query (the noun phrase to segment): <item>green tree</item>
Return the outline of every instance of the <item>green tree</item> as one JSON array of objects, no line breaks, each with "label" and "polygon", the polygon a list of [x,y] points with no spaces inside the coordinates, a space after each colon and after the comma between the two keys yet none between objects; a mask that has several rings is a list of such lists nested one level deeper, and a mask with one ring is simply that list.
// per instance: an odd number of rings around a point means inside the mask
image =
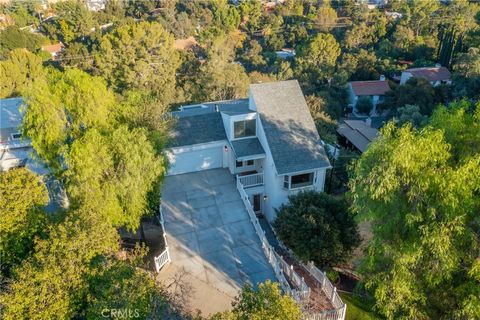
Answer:
[{"label": "green tree", "polygon": [[4,98],[14,96],[20,96],[25,94],[29,89],[33,87],[33,84],[42,80],[44,76],[44,72],[42,66],[42,61],[40,57],[24,49],[14,49],[8,53],[6,60],[0,61],[0,98]]},{"label": "green tree", "polygon": [[232,311],[214,315],[210,320],[274,320],[278,319],[293,320],[299,320],[303,317],[300,308],[292,298],[286,295],[282,295],[278,283],[268,280],[264,283],[260,283],[256,290],[248,283],[245,284],[239,296],[235,298]]},{"label": "green tree", "polygon": [[87,284],[85,278],[92,270],[89,265],[101,255],[112,254],[118,244],[118,233],[97,214],[97,210],[85,207],[69,213],[69,217],[63,222],[48,229],[49,237],[36,243],[34,255],[15,270],[15,274],[7,290],[0,295],[0,302],[3,308],[3,319],[8,320],[31,319],[47,320],[58,319],[71,319],[80,312],[84,302],[83,300],[88,291]]},{"label": "green tree", "polygon": [[362,96],[360,97],[359,97],[356,105],[356,109],[357,109],[359,113],[367,115],[369,115],[373,107],[372,98],[369,96]]},{"label": "green tree", "polygon": [[354,170],[354,178],[350,184],[353,203],[352,208],[360,218],[371,221],[373,236],[362,269],[366,284],[375,297],[377,310],[390,319],[412,318],[433,319],[478,318],[480,314],[480,280],[478,252],[480,245],[478,238],[479,223],[478,210],[480,205],[478,191],[480,186],[479,121],[479,108],[473,113],[469,112],[468,102],[435,110],[433,120],[427,128],[419,131],[413,130],[411,126],[398,128],[389,123],[382,132],[382,136],[374,141],[356,164]]},{"label": "green tree", "polygon": [[173,46],[173,37],[165,31],[161,24],[153,22],[130,22],[120,26],[103,36],[98,49],[95,53],[94,61],[97,73],[103,76],[114,89],[120,92],[130,89],[152,90],[166,103],[171,102],[175,96],[175,73],[180,63],[178,53]]},{"label": "green tree", "polygon": [[44,37],[40,35],[32,33],[26,30],[21,30],[16,26],[12,25],[7,27],[0,32],[0,57],[4,57],[8,55],[8,52],[14,49],[19,48],[24,48],[32,52],[38,50],[45,41]]},{"label": "green tree", "polygon": [[459,54],[456,59],[453,67],[456,74],[460,75],[467,78],[480,77],[480,49],[472,47],[473,48],[469,48],[468,52]]},{"label": "green tree", "polygon": [[328,112],[327,104],[324,98],[315,96],[314,95],[306,96],[306,101],[313,119],[315,120],[316,127],[321,139],[325,142],[335,144],[337,137],[336,129],[338,124],[336,120],[332,119]]},{"label": "green tree", "polygon": [[91,11],[89,11],[85,4],[79,1],[68,0],[56,3],[55,6],[56,16],[52,22],[56,27],[56,34],[51,35],[67,43],[79,37],[84,36],[90,33],[92,28],[96,26],[96,24]]},{"label": "green tree", "polygon": [[48,193],[42,179],[23,167],[5,172],[0,172],[0,219],[2,222],[0,225],[0,260],[7,271],[27,257],[33,247],[34,237],[42,233],[43,228],[46,223],[46,218],[45,213],[42,209],[48,202]]},{"label": "green tree", "polygon": [[396,122],[398,126],[402,126],[406,124],[406,123],[410,123],[414,127],[422,127],[428,121],[428,117],[420,113],[420,108],[416,105],[411,105],[407,104],[398,108],[397,111]]},{"label": "green tree", "polygon": [[168,296],[159,285],[155,283],[155,276],[137,267],[141,266],[143,255],[132,252],[125,261],[110,258],[102,260],[95,272],[88,276],[89,293],[85,313],[87,319],[98,319],[106,316],[116,318],[112,313],[106,313],[105,310],[116,310],[127,311],[130,318],[138,318],[142,319],[151,318],[167,319],[169,318],[165,313],[169,308],[170,310]]},{"label": "green tree", "polygon": [[318,266],[327,267],[346,260],[353,249],[360,241],[356,224],[348,210],[347,202],[343,199],[339,199],[324,193],[312,191],[305,191],[289,197],[289,202],[279,208],[276,220],[274,221],[273,226],[280,239],[303,261],[314,261]]},{"label": "green tree", "polygon": [[148,193],[158,181],[158,177],[163,173],[164,167],[163,158],[157,158],[152,145],[147,139],[144,130],[138,129],[128,130],[127,126],[121,126],[108,134],[102,134],[99,130],[91,129],[81,138],[74,141],[69,151],[65,156],[65,161],[67,168],[64,174],[67,184],[67,191],[77,205],[84,205],[91,203],[105,204],[102,211],[98,213],[115,226],[125,226],[131,230],[137,230],[141,217],[146,214]]},{"label": "green tree", "polygon": [[99,77],[92,77],[78,69],[67,69],[64,73],[54,72],[50,73],[47,83],[40,83],[26,93],[26,100],[28,107],[24,118],[23,127],[24,135],[31,138],[32,144],[39,155],[56,170],[61,170],[61,160],[64,146],[67,142],[79,137],[89,128],[96,127],[105,129],[110,126],[111,116],[115,100],[113,93],[107,90],[104,80]]},{"label": "green tree", "polygon": [[301,47],[295,59],[297,66],[296,70],[299,78],[307,82],[309,81],[314,84],[331,78],[338,58],[341,52],[340,46],[333,36],[330,34],[319,33],[308,42],[305,46]]},{"label": "green tree", "polygon": [[316,19],[315,21],[321,32],[327,32],[332,29],[337,20],[337,12],[331,7],[330,2],[329,0],[325,1],[322,1],[322,3],[318,9],[316,13]]},{"label": "green tree", "polygon": [[408,104],[413,105],[413,104],[418,106],[422,115],[430,115],[434,109],[436,104],[442,102],[437,95],[435,89],[426,79],[420,78],[410,78],[404,85],[398,86],[391,91],[387,92],[385,96],[385,100],[378,108],[390,110],[395,112],[398,108]]}]

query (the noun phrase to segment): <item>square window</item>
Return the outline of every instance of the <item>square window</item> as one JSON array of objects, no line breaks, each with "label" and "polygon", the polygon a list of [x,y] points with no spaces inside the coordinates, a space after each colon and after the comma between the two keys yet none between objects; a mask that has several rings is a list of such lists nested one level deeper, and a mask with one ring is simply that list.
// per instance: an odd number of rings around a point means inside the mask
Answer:
[{"label": "square window", "polygon": [[241,161],[236,161],[236,167],[239,168],[237,167],[242,167],[243,166],[243,162]]},{"label": "square window", "polygon": [[247,120],[234,122],[234,138],[241,138],[245,137],[254,136],[256,135],[256,121],[257,120],[253,119],[251,120]]},{"label": "square window", "polygon": [[246,163],[247,166],[253,166],[254,164],[254,160],[247,160]]}]

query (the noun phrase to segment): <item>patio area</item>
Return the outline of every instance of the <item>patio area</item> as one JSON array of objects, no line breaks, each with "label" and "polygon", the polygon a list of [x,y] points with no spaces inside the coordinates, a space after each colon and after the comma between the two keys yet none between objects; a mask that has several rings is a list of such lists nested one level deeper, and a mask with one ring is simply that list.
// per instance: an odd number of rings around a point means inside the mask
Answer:
[{"label": "patio area", "polygon": [[275,275],[262,250],[259,238],[256,234],[236,187],[234,177],[225,169],[215,169],[199,172],[166,177],[162,191],[162,207],[168,244],[172,262],[159,272],[159,279],[172,290],[178,290],[179,286],[174,284],[180,277],[189,289],[184,291],[188,293],[189,307],[192,311],[198,309],[205,315],[231,308],[231,302],[246,281],[255,285],[268,279],[276,281]]}]

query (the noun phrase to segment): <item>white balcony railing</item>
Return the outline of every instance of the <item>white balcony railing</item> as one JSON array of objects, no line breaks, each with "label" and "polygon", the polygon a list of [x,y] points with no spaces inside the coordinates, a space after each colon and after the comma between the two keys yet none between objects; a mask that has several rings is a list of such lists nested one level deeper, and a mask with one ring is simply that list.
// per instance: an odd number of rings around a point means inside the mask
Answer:
[{"label": "white balcony railing", "polygon": [[237,179],[238,179],[244,188],[263,185],[264,183],[264,174],[262,173],[257,173],[255,174],[245,175],[241,176],[237,175]]}]

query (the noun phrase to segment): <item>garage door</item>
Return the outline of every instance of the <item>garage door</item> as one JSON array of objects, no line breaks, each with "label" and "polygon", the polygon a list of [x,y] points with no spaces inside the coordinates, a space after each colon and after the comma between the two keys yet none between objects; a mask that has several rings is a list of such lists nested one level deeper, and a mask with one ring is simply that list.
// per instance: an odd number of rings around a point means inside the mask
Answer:
[{"label": "garage door", "polygon": [[217,168],[221,168],[223,165],[223,147],[217,145],[213,147],[196,150],[192,150],[180,151],[176,150],[167,152],[167,156],[170,163],[170,167],[168,171],[168,175],[173,175],[204,170]]}]

